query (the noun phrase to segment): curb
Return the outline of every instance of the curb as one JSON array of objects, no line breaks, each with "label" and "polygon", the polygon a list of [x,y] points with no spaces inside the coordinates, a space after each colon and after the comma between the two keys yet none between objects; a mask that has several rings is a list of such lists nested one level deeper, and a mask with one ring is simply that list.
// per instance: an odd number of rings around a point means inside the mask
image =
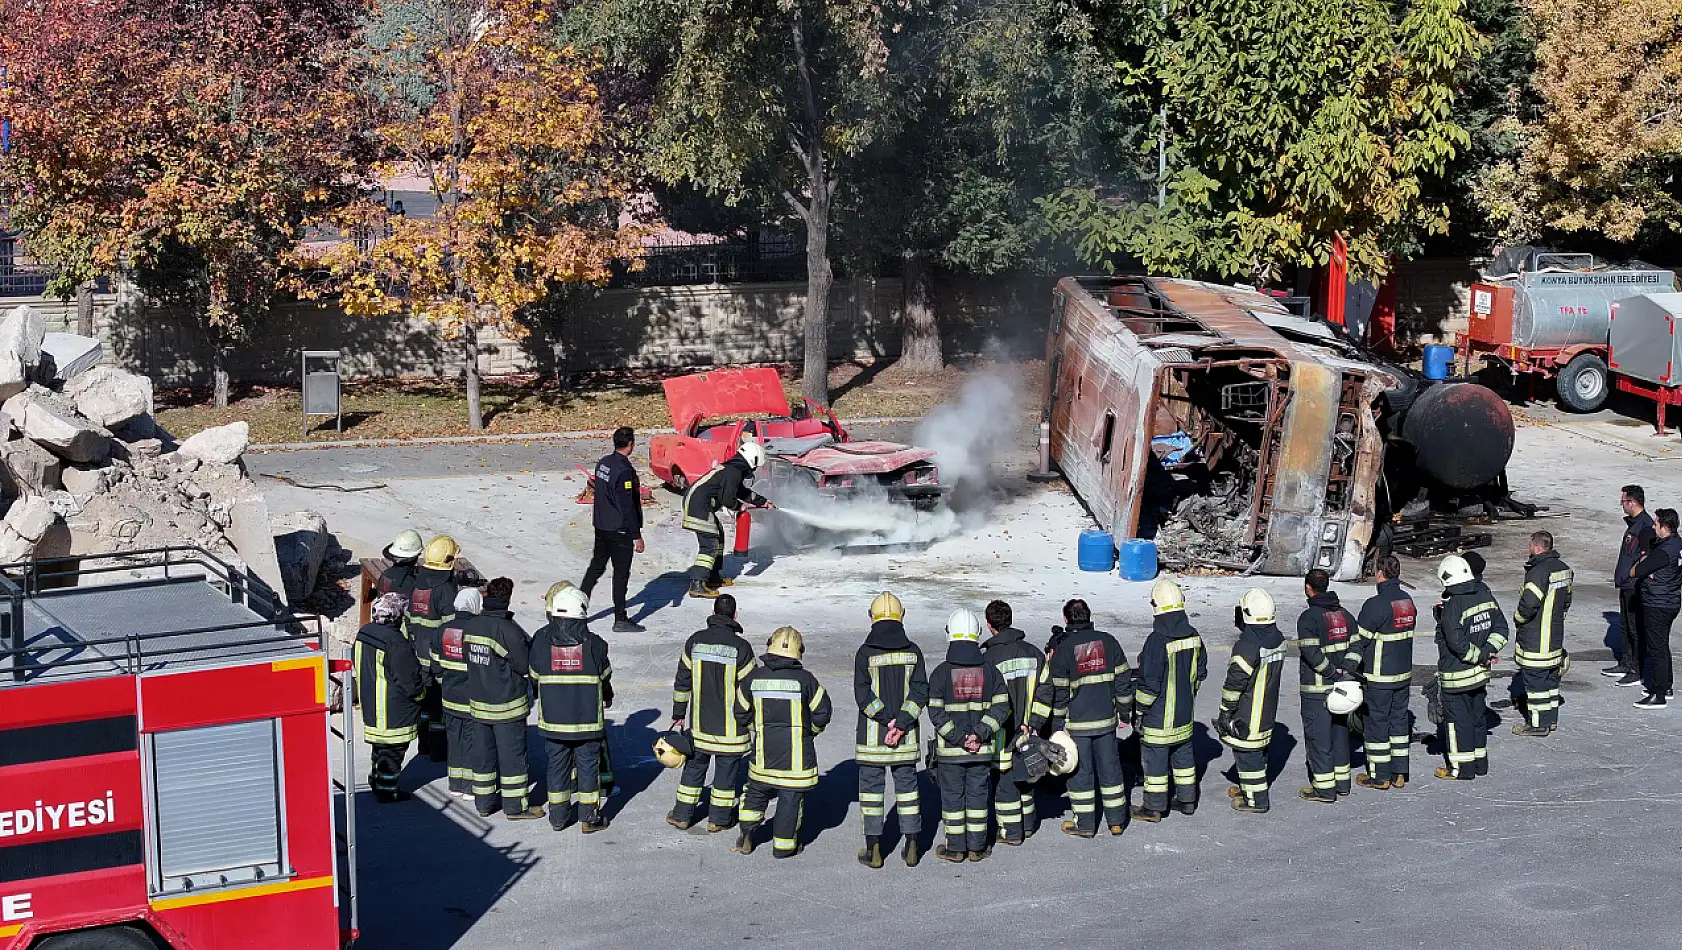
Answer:
[{"label": "curb", "polygon": [[[399,439],[379,439],[260,444],[248,445],[247,452],[253,454],[336,449],[380,448],[433,445],[488,444],[533,441],[556,441],[611,437],[613,429],[600,429],[558,432],[546,432],[515,434],[490,434],[475,436],[430,437]],[[911,424],[921,421],[921,417],[869,417],[847,421],[847,425]],[[669,426],[637,429],[638,434],[669,434],[676,431]]]}]

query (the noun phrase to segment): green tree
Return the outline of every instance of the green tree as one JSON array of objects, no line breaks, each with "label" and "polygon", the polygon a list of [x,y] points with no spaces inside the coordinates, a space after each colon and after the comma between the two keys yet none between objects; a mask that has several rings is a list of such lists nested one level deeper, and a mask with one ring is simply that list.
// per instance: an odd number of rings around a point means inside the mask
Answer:
[{"label": "green tree", "polygon": [[1159,208],[1149,193],[1073,187],[1043,203],[1052,227],[1073,237],[1083,258],[1101,264],[1129,254],[1154,270],[1266,281],[1286,265],[1324,261],[1337,235],[1347,242],[1352,274],[1382,275],[1390,254],[1415,248],[1422,237],[1446,229],[1445,204],[1423,200],[1424,188],[1469,141],[1453,115],[1457,76],[1482,43],[1463,14],[1462,0],[1412,0],[1394,6],[1386,0],[1164,0],[1135,0],[1117,15],[1138,29],[1115,48],[1123,79],[1142,101],[1165,106],[1168,153],[1165,202]]}]

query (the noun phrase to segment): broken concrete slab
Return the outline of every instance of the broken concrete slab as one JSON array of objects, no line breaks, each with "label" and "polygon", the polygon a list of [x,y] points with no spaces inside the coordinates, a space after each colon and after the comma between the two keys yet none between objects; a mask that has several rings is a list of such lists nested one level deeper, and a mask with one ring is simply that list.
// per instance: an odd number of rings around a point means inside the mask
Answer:
[{"label": "broken concrete slab", "polygon": [[44,322],[40,314],[28,305],[13,308],[0,323],[0,399],[8,398],[27,389],[33,368],[40,362],[41,345],[45,332]]},{"label": "broken concrete slab", "polygon": [[124,442],[128,456],[132,459],[150,459],[160,457],[163,452],[163,444],[160,439],[152,438],[144,438]]},{"label": "broken concrete slab", "polygon": [[279,568],[289,602],[296,604],[307,598],[314,589],[329,543],[329,535],[325,518],[317,512],[302,509],[274,518],[271,523]]},{"label": "broken concrete slab", "polygon": [[101,343],[97,339],[64,332],[46,332],[40,346],[40,363],[44,370],[51,362],[51,381],[67,382],[76,378],[98,365],[103,355]]},{"label": "broken concrete slab", "polygon": [[40,386],[32,386],[27,390],[12,396],[4,403],[4,411],[18,420],[24,435],[60,457],[72,462],[100,462],[109,456],[112,433],[77,413],[59,396]]},{"label": "broken concrete slab", "polygon": [[38,540],[52,523],[56,516],[50,504],[44,498],[31,496],[19,498],[7,511],[4,522],[7,527],[32,543]]},{"label": "broken concrete slab", "polygon": [[64,489],[73,495],[86,497],[106,491],[112,486],[114,471],[113,467],[67,466],[61,470],[61,480]]},{"label": "broken concrete slab", "polygon": [[230,522],[226,532],[227,539],[238,555],[245,563],[254,588],[269,597],[277,604],[287,604],[266,501],[259,494],[236,501],[229,509]]},{"label": "broken concrete slab", "polygon": [[187,459],[228,464],[235,462],[240,458],[249,443],[249,426],[244,420],[225,425],[206,429],[189,437],[180,443],[176,454]]},{"label": "broken concrete slab", "polygon": [[110,428],[124,425],[143,416],[150,416],[153,409],[153,387],[150,378],[108,366],[98,366],[71,380],[64,387],[64,392],[71,400],[76,411],[98,425]]},{"label": "broken concrete slab", "polygon": [[0,492],[6,497],[25,495],[39,495],[62,488],[61,476],[63,461],[28,438],[0,443]]}]

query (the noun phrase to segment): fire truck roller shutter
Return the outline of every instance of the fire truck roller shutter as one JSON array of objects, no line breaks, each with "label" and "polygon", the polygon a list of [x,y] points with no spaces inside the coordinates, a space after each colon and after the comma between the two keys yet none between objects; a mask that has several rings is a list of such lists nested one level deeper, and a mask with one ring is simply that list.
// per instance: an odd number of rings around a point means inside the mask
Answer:
[{"label": "fire truck roller shutter", "polygon": [[286,866],[282,835],[279,793],[281,769],[278,729],[272,719],[159,733],[150,738],[150,764],[155,777],[156,857],[152,885],[157,894],[220,886],[224,877],[228,885],[278,879]]}]

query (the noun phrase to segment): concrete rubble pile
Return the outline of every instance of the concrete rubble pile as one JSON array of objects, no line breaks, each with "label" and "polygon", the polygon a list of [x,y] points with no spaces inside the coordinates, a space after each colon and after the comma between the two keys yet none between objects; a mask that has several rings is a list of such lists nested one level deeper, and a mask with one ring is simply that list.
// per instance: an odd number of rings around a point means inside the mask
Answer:
[{"label": "concrete rubble pile", "polygon": [[[0,318],[0,499],[0,563],[36,558],[108,555],[178,544],[196,545],[241,567],[280,593],[292,593],[295,601],[313,589],[327,546],[326,525],[318,520],[272,526],[266,503],[240,460],[249,440],[247,423],[237,422],[201,432],[177,444],[153,418],[153,387],[149,378],[100,363],[98,342],[69,334],[45,334],[41,315],[24,305]],[[288,546],[288,571],[283,573],[276,551],[275,533],[294,539]]]}]

